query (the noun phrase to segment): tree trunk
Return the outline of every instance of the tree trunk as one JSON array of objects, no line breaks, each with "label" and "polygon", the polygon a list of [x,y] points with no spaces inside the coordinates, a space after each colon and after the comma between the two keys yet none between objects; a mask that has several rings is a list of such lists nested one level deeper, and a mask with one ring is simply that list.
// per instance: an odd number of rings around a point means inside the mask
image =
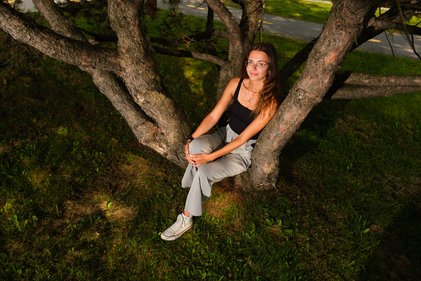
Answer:
[{"label": "tree trunk", "polygon": [[[31,46],[51,57],[76,66],[89,73],[100,91],[110,100],[113,105],[122,115],[141,144],[149,147],[179,166],[184,166],[185,162],[183,152],[184,140],[190,129],[181,111],[176,108],[174,103],[162,90],[160,78],[154,70],[154,65],[150,52],[150,48],[141,26],[142,16],[141,11],[146,1],[140,0],[125,1],[121,0],[108,0],[108,14],[110,23],[117,37],[117,49],[96,47],[87,42],[81,32],[71,25],[59,11],[52,0],[43,1],[35,0],[35,4],[50,24],[51,30],[30,22],[22,17],[7,4],[0,2],[0,28],[7,32],[15,39]],[[194,57],[216,61],[221,67],[221,72],[219,80],[218,93],[222,93],[229,79],[239,75],[244,59],[244,37],[249,45],[256,32],[255,27],[262,11],[254,7],[261,5],[261,0],[251,0],[246,6],[251,8],[244,14],[249,15],[243,21],[243,35],[235,18],[219,0],[206,0],[207,4],[212,8],[222,21],[228,30],[228,58],[223,58],[191,52]]]},{"label": "tree trunk", "polygon": [[153,131],[153,140],[142,144],[154,148],[159,147],[158,153],[180,166],[184,166],[185,160],[183,155],[184,147],[184,141],[190,130],[185,118],[175,106],[174,102],[163,93],[159,76],[155,73],[155,69],[146,39],[141,27],[141,18],[140,9],[142,1],[109,0],[108,13],[111,25],[118,37],[118,41],[117,48],[121,64],[122,70],[118,75],[123,81],[135,103],[139,105],[141,109],[148,117],[150,121],[156,127]]},{"label": "tree trunk", "polygon": [[227,63],[220,68],[219,77],[217,91],[217,99],[220,98],[229,80],[233,77],[239,76],[241,69],[241,62],[244,58],[244,54],[242,46],[243,43],[241,35],[241,31],[239,26],[235,18],[229,10],[218,0],[204,0],[208,5],[214,12],[219,17],[226,27],[228,32],[228,54]]},{"label": "tree trunk", "polygon": [[14,38],[35,48],[47,55],[57,59],[77,66],[91,74],[94,82],[102,93],[110,100],[113,105],[122,115],[141,144],[147,146],[179,166],[184,166],[186,162],[183,155],[184,141],[190,130],[186,120],[170,98],[164,94],[160,85],[160,80],[154,71],[154,66],[140,23],[141,16],[139,12],[143,1],[109,0],[109,16],[111,24],[118,37],[117,50],[94,47],[87,42],[83,41],[83,36],[65,20],[51,0],[45,1],[35,0],[36,4],[49,23],[53,32],[24,20],[6,4],[0,2],[0,27]]},{"label": "tree trunk", "polygon": [[292,88],[273,119],[263,131],[253,152],[253,165],[246,174],[238,178],[239,183],[243,187],[251,186],[261,189],[269,189],[274,188],[277,181],[279,166],[279,156],[280,152],[287,142],[297,130],[313,107],[319,103],[332,85],[339,66],[357,38],[378,3],[376,0],[337,0],[333,6],[330,15],[322,32],[310,55],[306,66],[302,74]]},{"label": "tree trunk", "polygon": [[[154,141],[154,134],[157,130],[156,127],[131,99],[124,87],[113,73],[92,68],[86,67],[79,67],[83,70],[89,73],[92,77],[94,83],[100,91],[107,97],[114,107],[123,117],[140,143],[145,144],[162,155],[166,156],[166,152],[158,143]],[[85,41],[82,34],[68,22],[64,16],[60,12],[52,0],[33,0],[34,4],[38,10],[48,22],[52,30],[64,36],[78,40]]]},{"label": "tree trunk", "polygon": [[257,31],[261,28],[263,17],[263,0],[254,0],[252,1],[245,1],[241,2],[242,10],[242,15],[241,19],[240,24],[241,33],[243,38],[243,50],[246,55],[253,44],[256,36]]},{"label": "tree trunk", "polygon": [[[109,20],[118,40],[116,49],[92,46],[77,29],[71,26],[61,14],[51,0],[33,0],[51,25],[51,31],[25,19],[3,2],[0,2],[0,27],[15,39],[31,46],[51,57],[76,66],[89,73],[98,88],[122,115],[141,144],[147,146],[179,166],[184,166],[185,162],[183,152],[185,137],[190,130],[181,111],[176,108],[174,102],[166,96],[161,86],[160,78],[154,70],[154,64],[150,53],[150,47],[141,26],[142,17],[141,10],[146,0],[108,0]],[[310,54],[307,65],[272,121],[263,132],[253,153],[253,164],[248,173],[238,179],[249,186],[262,189],[273,188],[276,182],[279,166],[279,153],[301,124],[313,107],[321,101],[331,87],[338,71],[339,66],[360,35],[367,21],[382,0],[336,0],[329,18],[321,35]],[[227,27],[228,55],[222,58],[214,55],[191,52],[191,56],[215,63],[221,67],[217,94],[221,94],[229,79],[239,75],[244,62],[245,55],[253,40],[259,27],[262,10],[262,0],[240,1],[244,10],[240,25],[223,4],[218,0],[204,0]],[[364,85],[360,81],[372,81],[380,78],[360,77],[356,80],[350,80],[357,75],[352,75],[344,86]],[[394,88],[409,91],[419,86],[419,76],[415,86],[409,87],[400,86]],[[338,91],[333,97],[338,97],[342,93]],[[341,98],[348,98],[347,94]]]},{"label": "tree trunk", "polygon": [[204,0],[208,5],[219,17],[226,27],[228,32],[228,57],[227,63],[222,66],[220,70],[217,91],[217,98],[220,98],[226,86],[231,78],[240,76],[244,61],[245,55],[252,45],[254,39],[259,25],[259,21],[262,17],[263,9],[263,5],[261,0],[256,0],[244,1],[242,18],[240,24],[240,26],[230,11],[218,0]]}]

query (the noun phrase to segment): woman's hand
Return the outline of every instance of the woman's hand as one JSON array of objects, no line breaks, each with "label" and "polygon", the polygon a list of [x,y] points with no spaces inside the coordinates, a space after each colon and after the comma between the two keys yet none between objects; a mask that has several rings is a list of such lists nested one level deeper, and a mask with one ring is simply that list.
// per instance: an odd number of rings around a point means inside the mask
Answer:
[{"label": "woman's hand", "polygon": [[184,149],[185,155],[186,160],[194,166],[199,166],[205,164],[214,160],[211,154],[190,154],[189,147],[189,143],[190,145],[191,141],[188,141],[185,145]]},{"label": "woman's hand", "polygon": [[191,159],[193,165],[197,167],[207,163],[213,161],[214,159],[211,154],[192,154],[194,155],[190,155]]},{"label": "woman's hand", "polygon": [[190,140],[185,144],[184,151],[186,160],[193,165],[195,165],[195,164],[192,159],[192,155],[191,155],[189,150],[189,146],[191,142]]}]

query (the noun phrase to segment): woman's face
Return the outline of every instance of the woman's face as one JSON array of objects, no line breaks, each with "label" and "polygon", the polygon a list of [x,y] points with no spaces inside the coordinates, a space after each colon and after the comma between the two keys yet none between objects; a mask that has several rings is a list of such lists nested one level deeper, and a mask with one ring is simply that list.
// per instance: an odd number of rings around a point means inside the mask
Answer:
[{"label": "woman's face", "polygon": [[254,81],[260,80],[264,80],[265,79],[269,69],[269,58],[265,52],[256,50],[254,50],[249,53],[248,59],[246,62],[246,70],[249,78]]}]

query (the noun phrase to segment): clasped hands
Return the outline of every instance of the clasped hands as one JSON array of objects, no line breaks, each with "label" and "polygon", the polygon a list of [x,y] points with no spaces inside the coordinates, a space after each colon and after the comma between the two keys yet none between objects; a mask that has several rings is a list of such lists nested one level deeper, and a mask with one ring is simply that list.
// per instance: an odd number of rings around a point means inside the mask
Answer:
[{"label": "clasped hands", "polygon": [[194,166],[200,166],[214,160],[211,156],[211,155],[206,153],[196,154],[190,154],[189,147],[190,142],[187,142],[184,149],[185,155],[186,160]]}]

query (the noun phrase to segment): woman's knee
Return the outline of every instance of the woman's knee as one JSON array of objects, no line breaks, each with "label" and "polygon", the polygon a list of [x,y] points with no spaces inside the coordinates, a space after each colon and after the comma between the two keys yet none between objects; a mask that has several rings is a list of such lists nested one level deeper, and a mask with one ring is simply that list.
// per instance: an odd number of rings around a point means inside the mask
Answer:
[{"label": "woman's knee", "polygon": [[203,181],[207,181],[211,186],[212,184],[221,180],[227,176],[222,173],[218,172],[218,169],[215,169],[215,165],[212,165],[215,163],[208,163],[199,167],[197,176]]},{"label": "woman's knee", "polygon": [[208,153],[212,152],[215,148],[214,149],[215,144],[213,143],[214,141],[207,135],[194,139],[189,145],[189,150],[190,154],[195,154]]}]

